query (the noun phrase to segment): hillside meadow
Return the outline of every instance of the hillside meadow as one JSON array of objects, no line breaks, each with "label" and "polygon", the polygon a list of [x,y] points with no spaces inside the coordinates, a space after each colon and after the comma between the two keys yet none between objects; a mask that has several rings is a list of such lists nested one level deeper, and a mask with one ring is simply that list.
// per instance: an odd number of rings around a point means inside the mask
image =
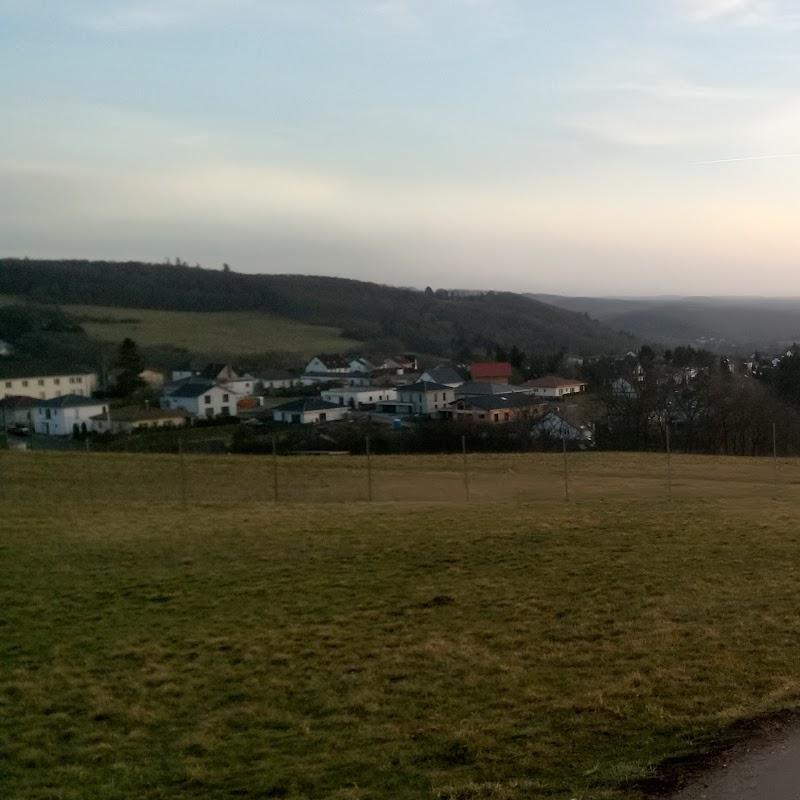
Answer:
[{"label": "hillside meadow", "polygon": [[[91,339],[117,344],[127,337],[146,347],[167,346],[224,358],[229,357],[278,353],[304,359],[321,352],[345,352],[359,346],[359,341],[342,337],[340,328],[310,324],[259,311],[208,312],[176,311],[66,304],[59,306],[64,312],[74,317]],[[0,295],[0,305],[10,305],[20,300],[9,295]]]},{"label": "hillside meadow", "polygon": [[663,456],[570,453],[570,502],[565,502],[561,455],[468,457],[469,503],[460,456],[373,458],[373,503],[368,503],[366,458],[278,458],[279,502],[274,503],[273,460],[268,458],[0,452],[0,796],[24,800],[51,798],[436,798],[440,800],[519,800],[523,798],[635,800],[665,761],[712,748],[737,722],[797,705],[800,698],[800,626],[796,598],[800,561],[798,464],[751,459],[674,457],[672,502],[667,501]]}]

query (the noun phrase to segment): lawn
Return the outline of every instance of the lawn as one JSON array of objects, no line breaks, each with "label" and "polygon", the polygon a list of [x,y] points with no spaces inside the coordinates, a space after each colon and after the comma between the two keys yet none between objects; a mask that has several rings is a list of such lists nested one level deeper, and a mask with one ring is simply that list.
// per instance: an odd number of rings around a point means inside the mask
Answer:
[{"label": "lawn", "polygon": [[55,798],[432,798],[440,800],[520,800],[524,798],[627,800],[640,797],[639,782],[669,758],[705,749],[736,721],[796,705],[800,699],[800,630],[796,594],[800,571],[800,467],[781,461],[776,486],[769,461],[675,457],[673,502],[666,501],[664,458],[644,455],[571,454],[570,502],[563,502],[562,458],[550,455],[469,457],[470,503],[466,503],[460,458],[373,458],[374,503],[367,503],[365,458],[280,458],[278,504],[273,502],[272,458],[1,453],[0,464],[0,796],[24,800]]}]

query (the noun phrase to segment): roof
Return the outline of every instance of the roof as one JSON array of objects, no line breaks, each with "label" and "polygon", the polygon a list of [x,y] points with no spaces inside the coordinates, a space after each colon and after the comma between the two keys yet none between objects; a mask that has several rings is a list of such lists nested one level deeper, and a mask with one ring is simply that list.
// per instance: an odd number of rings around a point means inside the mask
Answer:
[{"label": "roof", "polygon": [[273,407],[272,411],[285,412],[296,412],[319,411],[334,409],[341,409],[343,406],[325,401],[318,398],[303,398],[281,405]]},{"label": "roof", "polygon": [[453,387],[442,384],[441,383],[425,381],[418,381],[418,382],[397,387],[397,392],[419,392],[417,393],[428,392],[443,391],[447,390],[452,391]]},{"label": "roof", "polygon": [[460,398],[450,405],[461,403],[467,406],[478,408],[488,411],[498,409],[506,409],[536,406],[547,407],[548,403],[543,403],[541,399],[527,394],[519,393],[509,393],[504,395],[491,395],[464,397]]},{"label": "roof", "polygon": [[459,383],[463,383],[463,377],[452,367],[448,365],[438,365],[430,369],[426,370],[421,374],[429,374],[433,380],[437,382],[446,384]]},{"label": "roof", "polygon": [[12,395],[7,395],[4,399],[0,400],[0,407],[8,409],[19,409],[30,408],[37,405],[38,401],[34,398],[26,396]]},{"label": "roof", "polygon": [[515,392],[522,393],[528,393],[528,387],[513,386],[508,384],[501,384],[478,381],[468,381],[457,387],[455,391],[457,396],[496,395],[501,395]]},{"label": "roof", "polygon": [[470,373],[473,379],[497,377],[501,377],[510,378],[512,374],[512,365],[507,362],[475,362],[470,365]]},{"label": "roof", "polygon": [[[188,414],[182,409],[177,409],[143,408],[135,406],[115,408],[110,409],[110,416],[113,421],[128,422],[180,418],[187,418]],[[93,419],[106,419],[108,415],[100,414],[93,417]]]},{"label": "roof", "polygon": [[35,403],[36,407],[57,408],[62,408],[100,406],[104,406],[104,401],[77,395],[66,395],[48,400],[40,400]]},{"label": "roof", "polygon": [[198,397],[215,388],[222,390],[214,381],[199,381],[195,379],[186,379],[185,382],[180,382],[173,388],[166,393],[171,397],[189,398]]},{"label": "roof", "polygon": [[322,354],[316,356],[327,368],[347,368],[353,360],[356,360],[356,357],[350,357],[337,354]]},{"label": "roof", "polygon": [[575,379],[569,379],[552,375],[532,380],[526,381],[524,385],[531,388],[550,388],[555,389],[576,386],[586,385],[586,381]]}]

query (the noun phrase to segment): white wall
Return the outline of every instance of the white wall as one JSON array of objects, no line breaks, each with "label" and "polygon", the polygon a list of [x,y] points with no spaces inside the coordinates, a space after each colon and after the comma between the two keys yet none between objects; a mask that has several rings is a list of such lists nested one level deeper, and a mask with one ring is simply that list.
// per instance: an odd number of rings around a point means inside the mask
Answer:
[{"label": "white wall", "polygon": [[161,399],[161,407],[173,409],[183,409],[193,416],[202,419],[214,418],[222,416],[235,416],[237,412],[237,401],[240,396],[222,387],[214,386],[198,397],[182,397],[166,396]]},{"label": "white wall", "polygon": [[92,416],[106,413],[108,406],[100,402],[92,405],[76,407],[58,408],[50,408],[38,406],[34,408],[33,419],[35,433],[47,435],[64,436],[72,435],[75,423],[80,427],[83,422],[90,432],[93,428]]},{"label": "white wall", "polygon": [[344,388],[324,390],[320,395],[323,400],[339,405],[350,406],[351,402],[357,407],[364,405],[397,400],[397,390],[389,387],[372,387],[370,388]]},{"label": "white wall", "polygon": [[411,403],[413,414],[435,415],[442,411],[448,410],[449,404],[455,400],[455,391],[451,388],[444,390],[436,390],[427,392],[409,391],[398,390],[398,400],[403,403]]},{"label": "white wall", "polygon": [[[294,412],[273,410],[273,420],[276,422],[302,424],[316,424],[322,421],[328,422],[333,421],[337,421],[346,418],[348,410],[345,406],[340,408],[328,409],[316,411]],[[320,418],[324,415],[324,419]]]},{"label": "white wall", "polygon": [[97,387],[97,373],[74,373],[70,374],[0,379],[0,399],[10,395],[34,397],[36,399],[50,399],[67,395],[74,395],[90,397]]}]

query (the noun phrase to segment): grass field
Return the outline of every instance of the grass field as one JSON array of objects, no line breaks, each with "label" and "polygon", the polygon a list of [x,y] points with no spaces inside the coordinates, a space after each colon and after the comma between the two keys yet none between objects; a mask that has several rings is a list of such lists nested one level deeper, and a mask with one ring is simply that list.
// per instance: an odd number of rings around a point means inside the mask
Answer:
[{"label": "grass field", "polygon": [[[342,352],[358,346],[359,342],[341,336],[341,331],[336,328],[306,324],[268,314],[255,312],[182,312],[97,306],[62,305],[64,311],[78,318],[89,336],[98,340],[118,343],[128,336],[143,346],[170,345],[213,356],[228,357],[277,352],[305,358],[321,352]],[[8,295],[0,295],[0,305],[10,305],[15,299]]]},{"label": "grass field", "polygon": [[0,796],[24,800],[51,798],[437,798],[441,800],[517,800],[523,798],[632,800],[663,760],[706,749],[733,723],[800,702],[800,624],[796,596],[800,567],[800,464],[782,460],[774,486],[772,464],[765,460],[675,457],[673,501],[667,502],[663,457],[640,455],[570,454],[570,502],[565,502],[559,455],[469,457],[469,504],[459,457],[373,458],[373,503],[368,503],[364,458],[280,458],[278,503],[274,503],[271,458],[150,456],[0,453]]}]

